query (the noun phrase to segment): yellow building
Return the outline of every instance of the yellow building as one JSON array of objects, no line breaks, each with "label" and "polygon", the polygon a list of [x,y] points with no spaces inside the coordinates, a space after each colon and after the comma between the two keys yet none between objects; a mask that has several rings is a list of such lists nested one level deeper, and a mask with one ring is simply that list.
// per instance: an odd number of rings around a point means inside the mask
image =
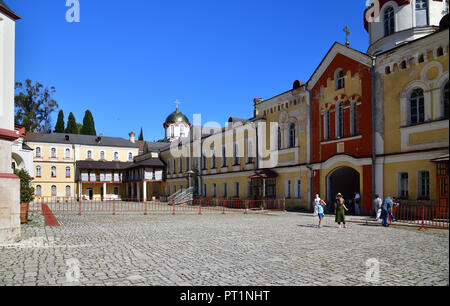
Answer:
[{"label": "yellow building", "polygon": [[[110,137],[64,134],[52,133],[54,134],[32,135],[28,135],[26,138],[27,145],[32,148],[34,153],[33,160],[33,174],[34,178],[33,185],[36,191],[36,197],[75,197],[75,196],[88,193],[86,185],[82,191],[76,182],[76,162],[81,161],[116,162],[132,162],[139,152],[139,146],[134,142],[134,138],[128,140],[120,138]],[[107,190],[109,196],[114,194],[114,188],[111,190]],[[103,196],[99,189],[95,195],[98,197]]]}]

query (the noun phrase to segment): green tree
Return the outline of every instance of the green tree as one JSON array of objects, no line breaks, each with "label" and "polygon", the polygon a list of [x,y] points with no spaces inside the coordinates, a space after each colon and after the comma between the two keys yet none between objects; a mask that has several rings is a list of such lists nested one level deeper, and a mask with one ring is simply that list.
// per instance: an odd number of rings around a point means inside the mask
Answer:
[{"label": "green tree", "polygon": [[57,123],[56,123],[54,132],[57,133],[64,133],[65,128],[64,115],[63,111],[61,110],[60,109],[58,116]]},{"label": "green tree", "polygon": [[85,113],[85,115],[83,121],[83,126],[80,131],[80,134],[83,135],[89,135],[96,136],[96,133],[94,120],[92,114],[88,109]]},{"label": "green tree", "polygon": [[76,121],[74,116],[73,113],[70,113],[68,119],[67,127],[65,131],[65,133],[70,134],[78,134],[78,130]]},{"label": "green tree", "polygon": [[143,130],[141,126],[141,129],[140,134],[138,140],[140,141],[144,141]]},{"label": "green tree", "polygon": [[16,96],[15,94],[15,106],[16,110],[15,115],[15,122],[24,126],[27,132],[45,132],[43,133],[51,132],[51,114],[59,107],[56,101],[52,97],[55,91],[55,87],[46,87],[38,82],[33,85],[31,80],[27,79],[24,84],[20,82],[15,83]]},{"label": "green tree", "polygon": [[76,123],[77,129],[77,134],[80,134],[81,132],[82,127],[83,125],[79,123]]},{"label": "green tree", "polygon": [[15,169],[14,172],[20,179],[20,202],[23,203],[29,203],[33,201],[34,199],[34,194],[35,190],[32,186],[32,179],[31,177],[26,170],[22,169],[21,170]]}]

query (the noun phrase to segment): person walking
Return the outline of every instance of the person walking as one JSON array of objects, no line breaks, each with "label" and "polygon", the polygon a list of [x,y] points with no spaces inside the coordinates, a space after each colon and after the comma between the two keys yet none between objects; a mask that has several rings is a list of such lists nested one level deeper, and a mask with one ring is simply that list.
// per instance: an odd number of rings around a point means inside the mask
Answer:
[{"label": "person walking", "polygon": [[345,201],[341,193],[340,192],[337,196],[335,203],[336,217],[335,222],[338,223],[340,229],[341,227],[342,229],[341,223],[343,223],[344,228],[347,228],[345,218],[345,211],[349,211],[347,207],[345,205]]},{"label": "person walking", "polygon": [[319,228],[321,228],[323,227],[324,209],[325,205],[326,207],[326,203],[321,199],[320,198],[318,194],[316,194],[315,203],[315,210],[314,214],[318,216],[319,218]]},{"label": "person walking", "polygon": [[381,215],[381,209],[382,201],[379,195],[377,194],[376,193],[375,198],[373,204],[373,209],[376,217],[376,221],[378,221],[380,219]]},{"label": "person walking", "polygon": [[394,204],[394,203],[393,199],[389,196],[382,202],[381,209],[381,214],[382,222],[382,226],[387,227],[389,227],[389,219],[390,211]]},{"label": "person walking", "polygon": [[360,192],[355,192],[354,200],[355,210],[355,215],[359,216],[360,214],[360,201],[361,197],[359,193]]}]

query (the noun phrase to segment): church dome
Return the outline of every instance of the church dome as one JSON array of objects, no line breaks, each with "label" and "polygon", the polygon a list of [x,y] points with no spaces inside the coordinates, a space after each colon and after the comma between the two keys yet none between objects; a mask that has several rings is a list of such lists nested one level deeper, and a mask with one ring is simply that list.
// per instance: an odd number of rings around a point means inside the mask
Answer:
[{"label": "church dome", "polygon": [[167,118],[164,123],[164,127],[166,127],[171,124],[174,123],[179,123],[183,122],[189,125],[190,125],[190,123],[188,119],[183,113],[179,112],[178,107],[177,110],[170,114]]}]

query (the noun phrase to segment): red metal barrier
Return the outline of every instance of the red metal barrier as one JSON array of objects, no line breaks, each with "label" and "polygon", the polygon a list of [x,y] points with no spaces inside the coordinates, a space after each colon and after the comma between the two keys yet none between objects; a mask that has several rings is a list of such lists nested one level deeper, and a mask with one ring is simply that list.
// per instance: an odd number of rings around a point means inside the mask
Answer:
[{"label": "red metal barrier", "polygon": [[30,204],[30,211],[41,212],[41,204],[44,203],[55,213],[74,213],[79,215],[96,213],[99,214],[110,214],[114,215],[126,213],[141,213],[146,215],[150,212],[159,212],[170,213],[174,215],[179,212],[182,213],[196,213],[201,214],[210,212],[213,213],[246,213],[269,211],[283,211],[285,207],[284,199],[264,200],[233,200],[211,199],[197,199],[187,200],[173,199],[162,202],[158,200],[154,201],[144,201],[140,199],[125,199],[107,198],[103,199],[97,198],[92,200],[64,197],[37,197],[34,202]]},{"label": "red metal barrier", "polygon": [[419,206],[417,205],[413,206],[407,205],[400,205],[392,209],[392,213],[397,223],[401,223],[418,226],[422,229],[427,228],[438,228],[449,229],[449,207],[442,207],[423,205]]}]

